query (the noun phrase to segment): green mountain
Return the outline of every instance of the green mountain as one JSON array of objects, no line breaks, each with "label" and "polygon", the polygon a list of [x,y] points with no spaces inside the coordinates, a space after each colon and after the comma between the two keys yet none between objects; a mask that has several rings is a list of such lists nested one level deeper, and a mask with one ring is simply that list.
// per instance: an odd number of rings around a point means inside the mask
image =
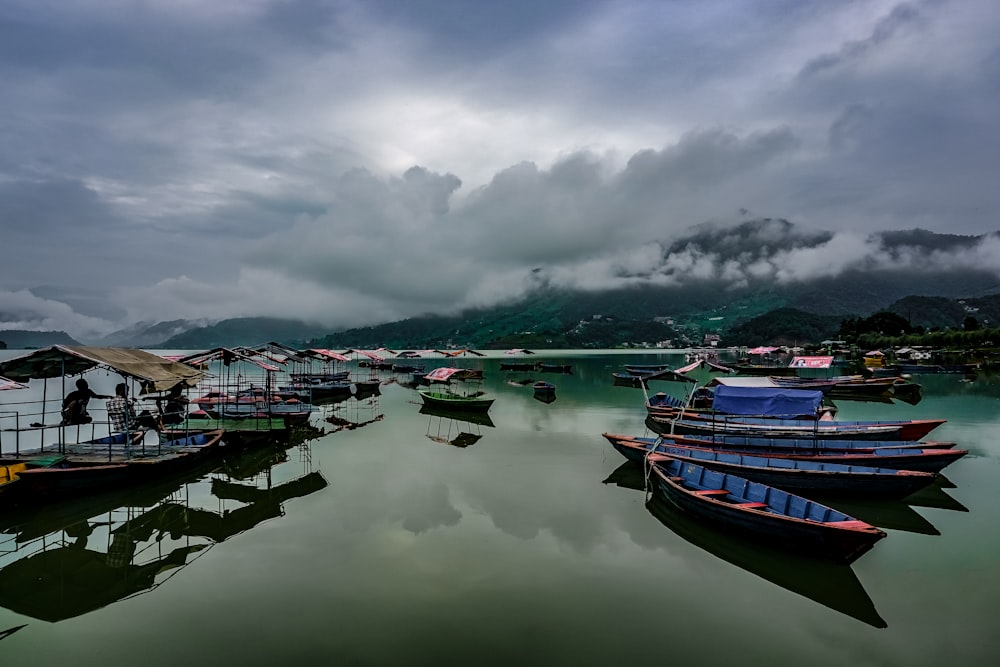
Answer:
[{"label": "green mountain", "polygon": [[78,345],[81,344],[62,331],[32,331],[10,330],[0,330],[0,341],[5,342],[8,349],[31,349],[45,347],[52,345]]},{"label": "green mountain", "polygon": [[292,346],[301,346],[305,341],[327,332],[325,328],[300,321],[276,318],[255,317],[227,319],[213,325],[195,327],[182,333],[174,335],[151,347],[162,349],[208,349],[225,346],[254,345],[272,341]]}]

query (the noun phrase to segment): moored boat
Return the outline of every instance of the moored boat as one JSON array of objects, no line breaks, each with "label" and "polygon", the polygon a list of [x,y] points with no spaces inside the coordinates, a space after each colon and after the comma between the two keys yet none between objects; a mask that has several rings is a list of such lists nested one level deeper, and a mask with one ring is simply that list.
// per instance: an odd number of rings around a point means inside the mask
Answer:
[{"label": "moored boat", "polygon": [[844,563],[852,562],[872,548],[886,533],[872,525],[829,507],[783,490],[734,475],[711,470],[702,466],[654,454],[648,459],[655,487],[665,498],[679,507],[707,520],[775,542]]},{"label": "moored boat", "polygon": [[718,434],[745,435],[774,438],[838,438],[882,440],[920,440],[947,420],[940,419],[855,421],[841,420],[775,419],[740,416],[721,416],[683,410],[674,410],[648,415],[646,423],[656,433],[710,436]]},{"label": "moored boat", "polygon": [[[967,454],[969,450],[949,449],[892,448],[885,447],[868,450],[832,450],[809,448],[767,452],[767,458],[805,460],[851,465],[931,472],[938,472]],[[758,456],[763,455],[759,449],[747,448],[726,448],[722,450],[712,446],[710,442],[667,437],[655,438],[624,436],[606,434],[605,436],[619,452],[626,456],[640,456],[634,448],[619,448],[617,443],[638,445],[641,450],[664,446],[696,447],[708,451],[721,451]]]},{"label": "moored boat", "polygon": [[170,438],[140,450],[132,448],[121,453],[93,455],[71,454],[53,465],[42,467],[30,467],[17,473],[18,480],[17,487],[18,499],[31,499],[95,493],[146,481],[193,463],[217,451],[222,441],[223,430],[202,433],[193,433]]},{"label": "moored boat", "polygon": [[938,476],[936,472],[916,471],[838,463],[808,458],[773,457],[696,447],[680,446],[670,443],[632,441],[605,433],[612,446],[630,460],[641,461],[649,454],[665,455],[678,460],[697,464],[713,470],[735,474],[754,481],[794,491],[892,498],[903,498],[933,483]]},{"label": "moored boat", "polygon": [[422,387],[417,390],[425,405],[452,411],[479,411],[484,412],[489,410],[495,399],[486,397],[482,394],[464,395],[444,390],[438,390]]}]

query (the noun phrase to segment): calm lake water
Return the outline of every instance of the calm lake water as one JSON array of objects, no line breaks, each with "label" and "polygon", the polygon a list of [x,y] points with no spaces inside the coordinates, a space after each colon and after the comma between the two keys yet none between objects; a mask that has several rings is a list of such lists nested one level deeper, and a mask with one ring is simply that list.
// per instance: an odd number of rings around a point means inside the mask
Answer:
[{"label": "calm lake water", "polygon": [[[485,370],[484,389],[497,396],[487,425],[422,414],[416,390],[397,383],[384,385],[378,398],[345,401],[328,410],[338,424],[372,422],[353,429],[322,422],[329,433],[287,448],[260,449],[226,459],[221,467],[137,493],[62,503],[30,516],[5,516],[0,530],[0,665],[599,665],[652,664],[745,665],[987,665],[1000,663],[1000,427],[1000,379],[982,377],[971,383],[953,375],[920,376],[925,396],[917,405],[838,401],[841,418],[947,418],[932,438],[955,441],[970,454],[947,468],[941,485],[903,501],[841,503],[837,506],[884,528],[889,536],[849,567],[769,549],[700,524],[659,501],[647,506],[642,475],[608,445],[601,433],[645,434],[641,390],[613,386],[611,373],[627,363],[684,363],[681,355],[565,353],[530,356],[531,361],[573,364],[573,374],[499,372],[503,355],[460,358],[458,365]],[[526,379],[546,379],[557,385],[557,399],[549,404],[534,400]],[[449,365],[440,359],[426,359],[427,367]]]}]

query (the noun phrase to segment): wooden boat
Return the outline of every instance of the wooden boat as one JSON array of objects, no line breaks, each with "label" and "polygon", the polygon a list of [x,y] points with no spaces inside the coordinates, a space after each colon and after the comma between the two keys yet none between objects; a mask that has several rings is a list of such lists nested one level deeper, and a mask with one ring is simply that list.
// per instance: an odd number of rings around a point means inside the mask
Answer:
[{"label": "wooden boat", "polygon": [[489,410],[495,399],[485,397],[481,394],[463,395],[448,391],[440,391],[422,387],[417,390],[425,405],[451,411],[475,411],[484,412]]},{"label": "wooden boat", "polygon": [[568,364],[564,365],[555,364],[537,363],[537,369],[541,372],[550,372],[568,374],[572,374],[572,365]]},{"label": "wooden boat", "polygon": [[109,457],[105,454],[100,456],[70,455],[53,466],[29,468],[18,473],[18,494],[24,498],[50,497],[77,494],[93,493],[144,481],[161,474],[165,474],[192,463],[216,451],[221,442],[223,431],[190,434],[172,438],[142,451],[133,451]]},{"label": "wooden boat", "polygon": [[615,449],[631,460],[642,460],[649,454],[665,455],[678,460],[697,464],[713,470],[735,474],[757,482],[795,491],[893,498],[903,498],[931,484],[939,476],[934,472],[928,472],[854,465],[811,459],[796,459],[785,457],[772,457],[695,447],[678,446],[668,443],[631,441],[604,434]]},{"label": "wooden boat", "polygon": [[723,416],[687,411],[673,410],[648,415],[646,424],[657,433],[708,436],[723,434],[778,438],[822,438],[918,441],[946,421],[942,419],[866,421],[836,420],[777,419],[738,416]]},{"label": "wooden boat", "polygon": [[375,378],[370,380],[365,380],[355,381],[355,396],[360,397],[375,395],[380,393],[381,382]]},{"label": "wooden boat", "polygon": [[410,374],[425,371],[425,365],[401,364],[392,364],[391,369],[393,373]]},{"label": "wooden boat", "polygon": [[666,364],[655,364],[651,365],[625,365],[625,371],[630,375],[637,376],[648,375],[666,370],[670,370],[670,366]]},{"label": "wooden boat", "polygon": [[748,533],[771,542],[776,542],[842,563],[851,563],[870,549],[887,534],[878,528],[832,508],[780,489],[730,474],[711,470],[702,466],[653,454],[649,460],[655,488],[670,502],[694,515],[727,527]]},{"label": "wooden boat", "polygon": [[[800,460],[915,471],[938,472],[967,454],[969,450],[947,449],[894,448],[886,447],[869,450],[833,450],[809,448],[767,452],[766,458]],[[720,449],[705,441],[664,437],[652,438],[604,434],[617,450],[617,443],[636,445],[641,448],[680,446],[708,451],[721,451],[762,457],[760,449],[746,448],[730,448]],[[633,448],[618,449],[624,455],[638,455]]]},{"label": "wooden boat", "polygon": [[536,394],[554,395],[556,390],[556,386],[548,381],[541,381],[534,382],[532,386],[533,390]]},{"label": "wooden boat", "polygon": [[534,362],[500,362],[499,369],[502,371],[533,371],[537,369],[537,364]]},{"label": "wooden boat", "polygon": [[619,372],[612,372],[614,386],[632,387],[635,388],[644,388],[645,377]]},{"label": "wooden boat", "polygon": [[931,440],[880,440],[861,438],[849,438],[777,437],[755,436],[751,434],[730,434],[720,432],[707,435],[687,435],[679,433],[662,433],[663,437],[668,437],[679,442],[688,441],[697,446],[705,446],[718,449],[741,449],[762,452],[777,452],[795,449],[807,451],[828,450],[867,451],[880,448],[952,449],[956,446],[955,442]]}]

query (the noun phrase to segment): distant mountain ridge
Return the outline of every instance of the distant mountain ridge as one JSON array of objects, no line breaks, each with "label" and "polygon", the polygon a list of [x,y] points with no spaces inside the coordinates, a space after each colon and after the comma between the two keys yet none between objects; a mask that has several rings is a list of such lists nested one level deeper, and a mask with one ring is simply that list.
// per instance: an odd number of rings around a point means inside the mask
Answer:
[{"label": "distant mountain ridge", "polygon": [[[326,347],[434,347],[446,345],[485,347],[609,347],[634,343],[685,345],[701,344],[706,334],[729,335],[755,319],[781,310],[806,331],[827,331],[845,317],[865,317],[886,308],[922,327],[957,327],[970,314],[982,323],[999,323],[1000,266],[984,260],[1000,233],[972,236],[935,233],[919,229],[872,233],[866,238],[850,237],[847,246],[831,232],[803,230],[787,220],[763,218],[732,225],[703,224],[660,246],[661,260],[640,269],[620,268],[626,287],[588,291],[554,286],[545,266],[535,269],[536,288],[516,301],[448,316],[430,314],[366,327],[339,330],[295,320],[265,317],[245,317],[213,322],[181,320],[136,324],[90,344],[169,349],[203,349],[224,345],[255,344],[273,340],[291,345]],[[10,347],[21,346],[0,334]]]},{"label": "distant mountain ridge", "polygon": [[12,330],[0,330],[0,341],[5,342],[8,349],[27,349],[43,347],[51,345],[79,345],[80,343],[71,337],[66,332],[58,331],[34,331]]}]

